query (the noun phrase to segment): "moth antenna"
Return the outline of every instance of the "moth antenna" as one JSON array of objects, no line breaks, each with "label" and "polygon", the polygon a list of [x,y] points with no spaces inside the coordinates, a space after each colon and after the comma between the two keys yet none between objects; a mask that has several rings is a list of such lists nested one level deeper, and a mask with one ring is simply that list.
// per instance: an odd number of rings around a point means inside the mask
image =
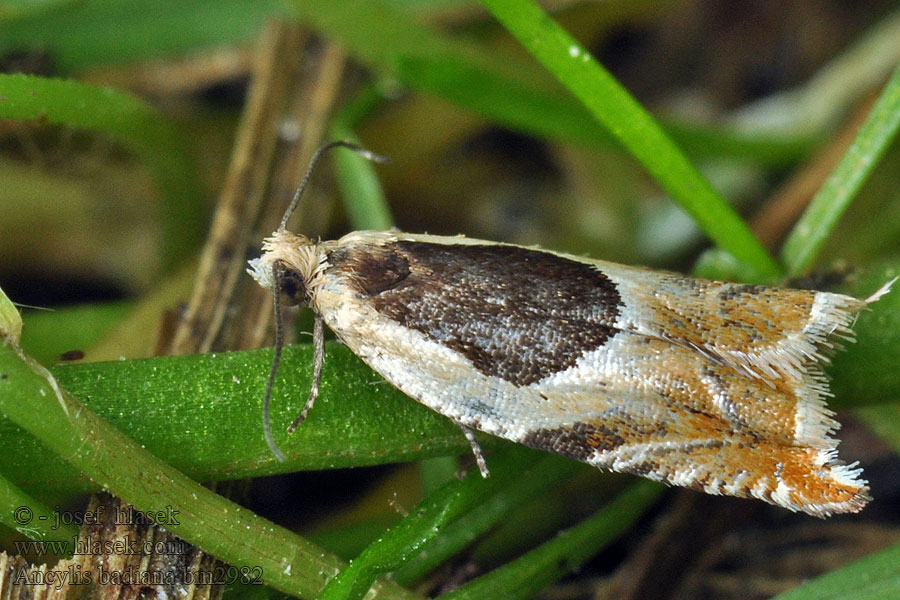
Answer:
[{"label": "moth antenna", "polygon": [[291,202],[282,219],[278,230],[282,231],[286,229],[287,223],[296,209],[313,173],[318,161],[325,152],[336,147],[344,147],[354,151],[368,160],[378,163],[385,163],[390,162],[389,158],[385,156],[377,154],[355,143],[345,140],[338,140],[323,144],[314,153],[311,158],[306,172],[303,177],[299,186],[293,197]]},{"label": "moth antenna", "polygon": [[270,403],[275,379],[281,359],[283,344],[283,329],[280,305],[280,290],[282,274],[280,264],[276,262],[273,266],[274,287],[273,298],[275,325],[274,356],[266,387],[263,405],[263,418],[265,438],[270,450],[281,463],[287,459],[275,442],[270,423]]},{"label": "moth antenna", "polygon": [[[282,354],[283,344],[283,325],[280,307],[280,296],[282,273],[279,263],[274,263],[273,268],[273,299],[275,318],[275,341],[273,361],[266,387],[263,405],[264,432],[268,447],[280,462],[284,462],[286,458],[277,445],[271,430],[270,415],[271,397]],[[347,140],[338,140],[323,144],[316,150],[311,158],[307,169],[281,221],[277,231],[284,231],[290,218],[297,207],[318,162],[322,155],[331,148],[344,147],[354,151],[368,160],[379,163],[388,163],[390,158],[380,155]],[[324,356],[324,325],[320,316],[316,315],[314,331],[314,343],[315,361],[312,387],[306,404],[300,414],[288,429],[291,434],[306,417],[313,405],[318,393]]]},{"label": "moth antenna", "polygon": [[324,334],[324,322],[322,317],[318,313],[315,315],[313,335],[314,355],[314,365],[313,380],[311,385],[310,394],[304,407],[292,424],[288,427],[287,431],[290,435],[304,421],[312,408],[315,401],[318,395],[325,355]]}]

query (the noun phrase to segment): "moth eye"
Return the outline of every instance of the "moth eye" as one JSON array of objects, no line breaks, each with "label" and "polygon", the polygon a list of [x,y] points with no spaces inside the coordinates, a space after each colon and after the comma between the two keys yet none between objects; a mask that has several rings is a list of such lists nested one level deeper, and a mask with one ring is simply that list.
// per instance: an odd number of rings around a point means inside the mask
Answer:
[{"label": "moth eye", "polygon": [[301,274],[292,270],[285,270],[281,273],[280,280],[280,292],[288,305],[297,305],[308,302],[309,299],[305,282]]}]

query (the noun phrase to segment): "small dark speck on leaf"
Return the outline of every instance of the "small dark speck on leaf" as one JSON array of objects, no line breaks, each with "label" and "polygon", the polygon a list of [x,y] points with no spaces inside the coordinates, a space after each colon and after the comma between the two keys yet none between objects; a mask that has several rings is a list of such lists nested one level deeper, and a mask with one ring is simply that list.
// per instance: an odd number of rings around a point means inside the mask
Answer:
[{"label": "small dark speck on leaf", "polygon": [[75,361],[83,359],[85,357],[85,353],[80,350],[70,350],[59,355],[57,360],[61,362]]}]

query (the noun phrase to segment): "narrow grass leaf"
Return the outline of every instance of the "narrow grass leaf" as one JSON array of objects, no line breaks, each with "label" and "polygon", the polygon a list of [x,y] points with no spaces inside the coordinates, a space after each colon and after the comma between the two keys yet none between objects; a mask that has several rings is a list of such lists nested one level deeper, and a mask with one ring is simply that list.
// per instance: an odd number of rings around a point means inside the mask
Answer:
[{"label": "narrow grass leaf", "polygon": [[900,543],[815,579],[788,592],[776,596],[773,600],[842,600],[851,598],[855,600],[892,600],[900,597]]},{"label": "narrow grass leaf", "polygon": [[[375,164],[354,152],[337,152],[334,157],[337,178],[348,219],[353,230],[388,230],[394,225],[390,209],[378,177]],[[357,93],[336,115],[330,129],[330,137],[334,140],[348,140],[360,144],[354,129],[383,99],[374,86],[369,86]],[[371,148],[372,152],[377,152],[377,148]]]},{"label": "narrow grass leaf", "polygon": [[781,270],[733,209],[713,189],[649,114],[583,47],[531,0],[482,0],[484,4],[542,65],[555,75],[588,110],[596,121],[604,125],[652,175],[661,186],[685,209],[712,240],[753,271],[753,279],[761,281],[777,277]]},{"label": "narrow grass leaf", "polygon": [[895,70],[843,158],[825,182],[792,230],[782,249],[781,256],[789,275],[799,275],[808,271],[813,265],[823,246],[865,181],[877,165],[881,157],[891,145],[900,127],[900,65]]},{"label": "narrow grass leaf", "polygon": [[442,600],[478,600],[486,598],[502,598],[509,600],[527,598],[578,566],[627,530],[637,518],[641,516],[664,488],[650,481],[640,481],[630,487],[592,517],[517,559],[441,597]]},{"label": "narrow grass leaf", "polygon": [[72,80],[52,79],[18,74],[14,75],[0,74],[0,118],[31,120],[107,133],[127,144],[146,161],[163,193],[163,229],[164,267],[171,268],[178,264],[194,246],[202,225],[200,195],[192,159],[188,155],[177,132],[158,111],[135,96],[118,90],[93,86]]},{"label": "narrow grass leaf", "polygon": [[[230,564],[262,569],[266,583],[286,593],[302,597],[313,597],[322,589],[327,579],[344,567],[344,562],[304,539],[263,519],[195,482],[154,456],[103,420],[73,397],[43,368],[7,343],[0,345],[0,401],[0,413],[33,436],[73,467],[89,475],[95,483],[143,511],[177,511],[178,523],[166,523],[167,529]],[[378,583],[374,597],[413,599],[417,596],[394,585]]]}]

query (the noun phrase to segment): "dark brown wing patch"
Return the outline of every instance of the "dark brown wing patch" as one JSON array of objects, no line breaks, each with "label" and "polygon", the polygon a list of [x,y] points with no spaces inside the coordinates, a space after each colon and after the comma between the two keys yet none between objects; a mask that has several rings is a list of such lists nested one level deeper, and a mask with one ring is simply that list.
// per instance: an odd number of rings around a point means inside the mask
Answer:
[{"label": "dark brown wing patch", "polygon": [[369,296],[377,312],[466,356],[478,370],[520,386],[529,385],[573,366],[581,355],[604,345],[616,332],[612,327],[618,315],[622,301],[614,283],[592,266],[544,252],[517,247],[497,245],[450,245],[408,241],[400,241],[382,246],[361,245],[333,251],[327,260],[358,286],[359,293]]},{"label": "dark brown wing patch", "polygon": [[600,423],[590,423],[576,422],[572,426],[547,429],[538,429],[530,432],[522,441],[524,445],[552,452],[581,461],[587,461],[597,452],[613,451],[629,441],[612,429],[606,427]]}]

